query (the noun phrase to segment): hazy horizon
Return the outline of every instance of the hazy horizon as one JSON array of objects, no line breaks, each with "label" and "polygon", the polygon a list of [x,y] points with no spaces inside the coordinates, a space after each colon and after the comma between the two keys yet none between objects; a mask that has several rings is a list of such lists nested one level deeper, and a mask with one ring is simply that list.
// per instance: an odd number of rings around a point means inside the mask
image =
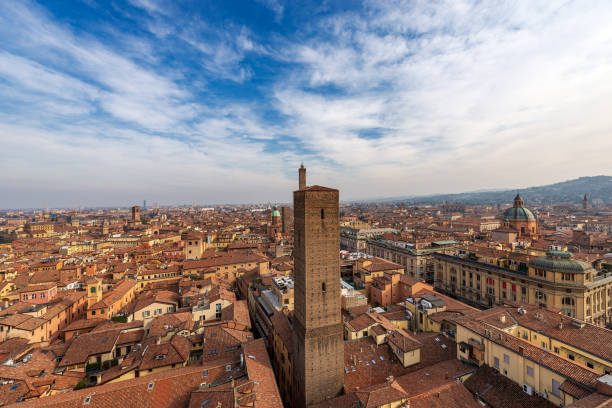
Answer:
[{"label": "hazy horizon", "polygon": [[[548,185],[541,185],[537,186],[527,186],[511,188],[500,187],[498,188],[487,188],[469,191],[449,192],[442,192],[430,194],[410,195],[398,194],[394,196],[376,197],[365,197],[351,198],[347,199],[342,197],[342,189],[340,188],[340,203],[365,202],[372,202],[388,200],[405,200],[416,199],[424,197],[433,197],[450,194],[464,194],[508,191],[513,194],[515,189],[516,191],[547,186]],[[292,196],[290,199],[285,201],[273,201],[269,200],[257,202],[258,201],[246,202],[200,202],[186,203],[188,202],[165,203],[147,200],[147,209],[151,209],[156,205],[159,207],[174,207],[193,206],[200,207],[213,206],[217,207],[222,206],[259,206],[292,204]],[[76,205],[36,207],[37,206],[25,207],[0,208],[1,211],[31,210],[52,209],[59,209],[63,210],[84,208],[89,209],[128,209],[134,205],[143,206],[143,200],[131,202],[113,205]],[[569,180],[561,180],[550,184],[555,184],[567,181],[575,180],[586,177],[612,177],[605,175],[597,175],[595,176],[582,176]],[[289,192],[290,196],[294,188]],[[508,204],[512,200],[508,198]],[[525,197],[529,202],[529,197]],[[338,186],[330,186],[336,188]]]}]

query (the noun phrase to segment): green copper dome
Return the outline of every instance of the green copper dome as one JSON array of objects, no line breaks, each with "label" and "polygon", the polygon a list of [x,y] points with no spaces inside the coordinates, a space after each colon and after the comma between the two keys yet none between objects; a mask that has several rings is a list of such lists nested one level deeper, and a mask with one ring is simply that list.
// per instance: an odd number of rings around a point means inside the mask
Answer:
[{"label": "green copper dome", "polygon": [[272,216],[275,217],[280,217],[281,215],[278,209],[274,209],[272,213]]},{"label": "green copper dome", "polygon": [[534,268],[560,272],[584,273],[589,271],[592,269],[592,265],[587,262],[575,260],[571,259],[572,255],[571,253],[562,251],[548,251],[546,257],[542,257],[531,261],[528,265]]},{"label": "green copper dome", "polygon": [[532,212],[528,209],[524,207],[514,207],[507,209],[504,213],[504,221],[519,220],[534,220],[536,219]]}]

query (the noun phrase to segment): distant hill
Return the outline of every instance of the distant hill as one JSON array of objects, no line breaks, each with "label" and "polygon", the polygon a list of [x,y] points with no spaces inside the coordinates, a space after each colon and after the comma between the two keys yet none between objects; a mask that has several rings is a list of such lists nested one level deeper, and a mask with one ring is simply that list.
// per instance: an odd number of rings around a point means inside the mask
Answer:
[{"label": "distant hill", "polygon": [[612,176],[603,176],[583,177],[549,185],[509,190],[480,191],[455,194],[436,195],[398,199],[395,201],[405,201],[416,204],[437,204],[446,202],[468,204],[499,204],[511,202],[518,191],[527,204],[541,205],[558,203],[577,204],[581,203],[585,193],[590,201],[597,200],[602,200],[604,204],[612,204]]}]

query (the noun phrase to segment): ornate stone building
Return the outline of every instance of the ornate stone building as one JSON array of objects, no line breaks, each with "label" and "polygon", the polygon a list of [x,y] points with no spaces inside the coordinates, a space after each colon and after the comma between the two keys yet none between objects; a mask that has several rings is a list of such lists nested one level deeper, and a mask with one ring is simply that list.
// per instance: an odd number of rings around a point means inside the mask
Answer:
[{"label": "ornate stone building", "polygon": [[467,302],[486,307],[490,307],[510,302],[521,302],[539,306],[559,309],[564,314],[600,326],[605,326],[612,323],[612,274],[599,274],[590,263],[573,259],[571,253],[558,251],[549,251],[546,256],[529,261],[526,271],[513,270],[466,258],[438,254],[434,254],[435,268],[435,285],[436,289]]},{"label": "ornate stone building", "polygon": [[341,297],[339,252],[340,248],[339,231],[339,190],[318,186],[306,186],[305,168],[301,166],[299,172],[299,190],[294,192],[294,302],[295,306],[293,323],[295,340],[295,357],[293,366],[294,408],[303,408],[336,396],[342,392],[344,375],[343,364],[344,358],[343,327],[341,315]]}]

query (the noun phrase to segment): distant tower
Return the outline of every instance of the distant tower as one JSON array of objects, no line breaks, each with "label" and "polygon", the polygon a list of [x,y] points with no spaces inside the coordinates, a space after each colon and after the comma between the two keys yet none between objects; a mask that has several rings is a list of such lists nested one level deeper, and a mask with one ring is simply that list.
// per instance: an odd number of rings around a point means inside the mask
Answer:
[{"label": "distant tower", "polygon": [[585,194],[583,199],[582,204],[584,210],[588,210],[590,208],[590,204],[586,194]]},{"label": "distant tower", "polygon": [[288,234],[290,229],[291,221],[291,208],[287,206],[282,206],[280,210],[281,215],[282,227],[282,233],[284,234]]},{"label": "distant tower", "polygon": [[281,214],[279,211],[277,206],[275,205],[272,212],[271,219],[271,223],[273,227],[278,228],[280,229],[282,222],[281,218]]},{"label": "distant tower", "polygon": [[139,222],[140,220],[140,207],[138,206],[133,206],[132,209],[132,221],[135,222]]},{"label": "distant tower", "polygon": [[294,254],[295,304],[294,317],[295,355],[293,370],[295,408],[303,408],[340,394],[343,388],[344,368],[344,348],[341,309],[340,267],[339,262],[339,190],[318,186],[306,187],[305,168],[301,166],[299,172],[299,190],[294,192]]},{"label": "distant tower", "polygon": [[272,210],[269,222],[268,232],[268,236],[271,241],[274,242],[278,241],[281,235],[282,225],[281,214],[279,211],[277,206],[275,205]]},{"label": "distant tower", "polygon": [[143,204],[142,209],[145,210],[146,210],[147,206],[147,204],[146,200],[143,200]]},{"label": "distant tower", "polygon": [[304,190],[306,187],[306,169],[302,163],[299,169],[299,190]]}]

